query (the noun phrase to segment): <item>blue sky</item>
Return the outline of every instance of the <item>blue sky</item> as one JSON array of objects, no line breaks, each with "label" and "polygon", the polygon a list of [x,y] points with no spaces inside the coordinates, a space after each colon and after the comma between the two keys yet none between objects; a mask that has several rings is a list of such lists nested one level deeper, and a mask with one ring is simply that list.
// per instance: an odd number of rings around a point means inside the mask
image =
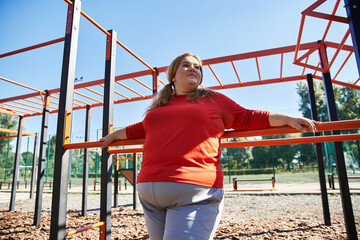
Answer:
[{"label": "blue sky", "polygon": [[[251,1],[229,0],[225,1],[205,0],[194,1],[144,0],[135,1],[115,0],[94,1],[82,0],[82,10],[107,30],[112,29],[117,30],[118,40],[134,52],[152,67],[166,66],[179,54],[190,51],[205,59],[292,45],[296,45],[302,11],[312,4],[314,0],[269,0]],[[62,37],[64,37],[67,5],[63,0],[38,0],[26,1],[14,0],[12,1],[0,1],[0,54]],[[58,44],[0,59],[0,76],[10,79],[41,90],[58,88],[60,84],[63,43]],[[249,87],[221,91],[246,108],[259,109],[298,115],[298,98],[295,82]],[[76,77],[84,77],[84,81],[103,79],[104,73],[105,35],[92,25],[85,18],[81,16],[76,72]],[[117,104],[114,114],[114,127],[124,126],[142,120],[145,109],[150,104],[150,100],[132,103]],[[147,68],[118,46],[117,51],[116,75],[134,72]],[[321,40],[326,22],[307,17],[302,43]],[[0,98],[15,96],[32,92],[31,91],[0,80]],[[238,65],[240,75],[243,80],[257,80],[255,64],[245,62]],[[82,141],[85,111],[74,111],[74,136],[80,136],[73,141]],[[275,60],[270,58],[260,59],[261,70],[264,77],[278,75],[279,65],[272,65]],[[96,139],[96,129],[101,128],[101,108],[94,108],[92,111],[91,134],[92,141]],[[31,117],[24,120],[24,132],[40,132],[41,117]],[[344,34],[345,24],[333,23],[335,31],[329,32],[329,38],[339,42],[338,35]],[[357,77],[357,71],[344,69],[342,78],[354,81]],[[49,121],[49,135],[56,132],[56,114],[51,114]],[[329,0],[317,10],[325,12],[332,8],[335,1]],[[291,66],[292,60],[290,55],[285,71],[300,71],[297,67]],[[225,82],[235,78],[229,73],[224,73],[220,78]],[[345,11],[341,4],[337,14],[345,17]],[[205,75],[204,83],[214,81]],[[227,67],[217,66],[218,71]],[[160,75],[161,79],[166,81],[165,75]],[[351,44],[348,39],[347,44]]]}]

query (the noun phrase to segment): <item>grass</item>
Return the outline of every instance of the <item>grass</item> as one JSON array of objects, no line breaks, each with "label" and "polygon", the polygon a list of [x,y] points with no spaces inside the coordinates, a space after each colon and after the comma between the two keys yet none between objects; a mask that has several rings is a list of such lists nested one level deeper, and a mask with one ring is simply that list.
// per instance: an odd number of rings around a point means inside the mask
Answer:
[{"label": "grass", "polygon": [[[309,172],[301,173],[303,172],[299,173],[284,173],[276,174],[275,177],[276,183],[303,183],[314,182],[318,182],[319,180],[318,174],[313,172]],[[230,183],[229,180],[229,176],[224,176],[224,184],[228,184],[231,183],[233,178],[242,179],[269,179],[274,176],[271,174],[260,174],[258,175],[248,175],[230,176]],[[254,184],[257,183],[264,183],[262,182],[253,182]]]}]

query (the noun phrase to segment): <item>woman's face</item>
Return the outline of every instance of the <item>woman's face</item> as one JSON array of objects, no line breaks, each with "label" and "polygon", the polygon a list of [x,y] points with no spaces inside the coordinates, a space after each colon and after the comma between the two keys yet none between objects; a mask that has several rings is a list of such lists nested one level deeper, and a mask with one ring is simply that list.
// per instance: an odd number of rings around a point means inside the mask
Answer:
[{"label": "woman's face", "polygon": [[195,91],[201,82],[201,72],[200,68],[201,68],[200,64],[197,59],[191,56],[186,56],[181,62],[176,72],[175,77],[171,80],[174,82],[175,86],[175,91],[176,95],[184,95],[189,94]]}]

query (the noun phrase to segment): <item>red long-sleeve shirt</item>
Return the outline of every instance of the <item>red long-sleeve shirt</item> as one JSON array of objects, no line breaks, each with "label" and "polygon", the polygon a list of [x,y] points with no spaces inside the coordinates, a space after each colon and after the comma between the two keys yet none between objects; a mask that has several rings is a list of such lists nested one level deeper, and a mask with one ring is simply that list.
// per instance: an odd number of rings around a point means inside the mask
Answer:
[{"label": "red long-sleeve shirt", "polygon": [[220,138],[226,129],[244,130],[265,128],[270,126],[268,118],[269,112],[265,111],[258,111],[245,109],[221,93],[216,93],[208,97],[201,98],[198,103],[187,101],[187,95],[177,96],[170,100],[167,105],[149,111],[142,122],[130,125],[126,129],[127,139],[140,138],[145,138],[145,142],[143,148],[143,160],[142,165],[137,182],[175,182],[193,184],[211,187],[223,187],[223,176],[220,164]]}]

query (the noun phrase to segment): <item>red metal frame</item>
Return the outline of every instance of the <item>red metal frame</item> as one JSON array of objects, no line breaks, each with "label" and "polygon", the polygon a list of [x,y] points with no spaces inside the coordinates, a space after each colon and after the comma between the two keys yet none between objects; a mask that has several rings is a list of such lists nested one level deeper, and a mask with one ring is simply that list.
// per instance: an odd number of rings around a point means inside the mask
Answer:
[{"label": "red metal frame", "polygon": [[[263,140],[249,141],[233,142],[221,143],[221,148],[247,147],[252,146],[282,145],[291,144],[297,144],[323,142],[344,141],[360,140],[360,134],[346,134],[340,135],[319,136],[309,137],[293,138],[279,139]],[[302,133],[299,130],[287,126],[283,127],[276,127],[258,130],[240,131],[226,131],[222,137],[223,139],[230,138],[238,138],[259,136],[274,135],[298,133]],[[321,123],[316,126],[319,131],[346,130],[347,129],[356,129],[360,128],[360,120],[344,120],[346,121],[326,122]],[[64,150],[86,148],[96,148],[102,146],[102,142],[96,141],[92,142],[70,143],[64,145]],[[144,139],[133,139],[131,140],[123,140],[115,141],[109,146],[135,146],[144,144]],[[112,154],[121,153],[129,153],[142,152],[142,147],[138,148],[112,149],[108,152]],[[309,128],[306,132],[310,132]]]},{"label": "red metal frame", "polygon": [[[313,78],[320,80],[323,78],[318,73],[328,72],[340,53],[347,52],[347,58],[340,64],[340,68],[335,69],[335,74],[332,80],[333,83],[339,85],[360,90],[359,79],[354,80],[352,84],[337,78],[354,51],[353,47],[345,44],[350,32],[346,32],[339,43],[326,41],[326,37],[330,29],[333,21],[348,24],[348,18],[335,15],[341,0],[337,0],[331,13],[320,13],[315,10],[327,0],[318,0],[313,4],[302,12],[301,22],[296,45],[282,47],[233,55],[203,60],[203,65],[209,68],[218,83],[211,86],[201,85],[214,90],[226,89],[284,82],[295,81],[306,79],[305,70],[310,69],[314,70]],[[143,100],[152,98],[152,88],[136,78],[143,77],[153,78],[153,73],[157,71],[151,67],[125,46],[121,42],[117,41],[118,44],[143,64],[150,69],[121,75],[115,77],[117,85],[130,91],[137,95],[136,97],[127,96],[115,90],[116,97],[121,97],[114,100],[114,104]],[[39,109],[38,104],[31,99],[35,98],[43,100],[43,91],[30,87],[6,78],[0,77],[0,79],[32,90],[34,93],[0,99],[0,112],[24,117],[28,117],[41,115],[41,111],[34,111],[23,106]],[[103,87],[103,79],[100,79],[75,85],[76,93],[89,100],[86,102],[79,99],[74,99],[73,110],[84,109],[88,104],[92,107],[102,106],[102,94],[91,88],[99,85]],[[301,43],[302,34],[305,27],[305,21],[306,17],[314,17],[328,22],[321,41],[319,42]],[[259,63],[260,58],[268,56],[277,56],[278,54],[280,58],[280,73],[277,78],[267,79],[261,75],[261,67]],[[245,59],[253,59],[256,65],[258,80],[245,81],[241,80],[239,72],[235,64]],[[236,77],[234,83],[224,84],[219,75],[215,73],[213,66],[222,63],[230,63],[234,71]],[[323,69],[319,63],[315,65],[308,63],[309,57],[320,49],[325,53],[324,42],[328,48],[336,49],[329,62],[325,57],[325,54],[321,54],[324,65]],[[294,64],[302,67],[298,73],[291,76],[284,76],[284,54],[294,54]],[[64,38],[57,39],[0,55],[0,57],[4,57],[46,46],[63,41]],[[81,15],[83,16],[95,26],[107,35],[109,35],[109,33],[85,13],[81,10]],[[133,80],[140,84],[142,89],[131,88],[120,81],[124,80]],[[57,88],[49,91],[50,96],[58,100],[57,93],[61,90]],[[167,66],[157,68],[158,73],[166,73]],[[50,114],[58,112],[57,106],[51,106]],[[17,101],[17,106],[10,104],[17,100],[23,100],[32,104],[27,104]],[[90,92],[95,93],[98,98],[88,96],[83,92]],[[51,104],[58,105],[58,102],[52,100]],[[69,4],[73,3],[68,0],[63,0]],[[299,57],[300,51],[306,52]],[[144,93],[144,88],[149,92]],[[164,86],[166,84],[159,79]]]}]

